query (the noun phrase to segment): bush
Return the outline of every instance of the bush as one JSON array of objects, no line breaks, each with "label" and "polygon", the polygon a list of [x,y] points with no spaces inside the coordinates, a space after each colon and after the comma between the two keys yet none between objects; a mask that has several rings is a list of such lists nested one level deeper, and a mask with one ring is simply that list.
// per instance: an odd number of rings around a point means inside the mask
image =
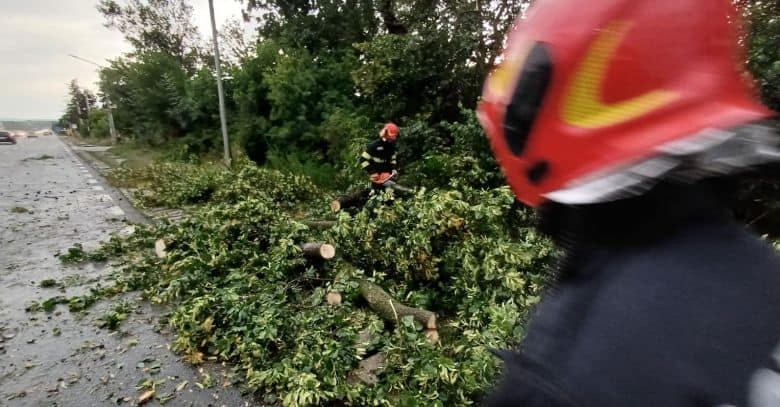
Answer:
[{"label": "bush", "polygon": [[292,174],[296,174],[310,178],[316,185],[330,189],[337,189],[344,185],[339,178],[337,170],[333,165],[322,161],[308,153],[300,152],[284,153],[280,151],[273,151],[268,156],[267,167],[285,173]]},{"label": "bush", "polygon": [[104,109],[92,109],[89,113],[88,122],[89,136],[96,138],[110,138],[110,131],[108,122],[107,113]]}]

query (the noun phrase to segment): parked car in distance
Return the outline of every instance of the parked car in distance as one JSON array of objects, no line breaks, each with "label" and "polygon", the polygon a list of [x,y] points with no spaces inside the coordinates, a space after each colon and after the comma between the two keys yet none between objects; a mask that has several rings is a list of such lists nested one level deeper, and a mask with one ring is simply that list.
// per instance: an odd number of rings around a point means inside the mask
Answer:
[{"label": "parked car in distance", "polygon": [[12,137],[10,133],[4,131],[0,131],[0,143],[5,143],[16,144],[16,140]]}]

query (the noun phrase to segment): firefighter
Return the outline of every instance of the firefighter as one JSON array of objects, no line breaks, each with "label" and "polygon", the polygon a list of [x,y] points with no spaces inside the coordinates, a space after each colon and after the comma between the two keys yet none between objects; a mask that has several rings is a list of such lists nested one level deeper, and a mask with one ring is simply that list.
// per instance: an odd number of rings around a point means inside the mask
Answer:
[{"label": "firefighter", "polygon": [[394,184],[398,176],[397,167],[397,157],[395,143],[400,131],[399,127],[395,124],[391,122],[384,125],[379,134],[379,138],[371,142],[367,145],[366,149],[361,155],[361,167],[369,173],[369,178],[373,189],[383,189]]},{"label": "firefighter", "polygon": [[525,20],[518,20],[499,68],[488,77],[477,113],[510,185],[520,201],[539,209],[540,227],[564,252],[553,286],[535,309],[519,350],[500,352],[505,362],[503,380],[483,404],[490,406],[597,406],[601,407],[652,406],[780,406],[780,263],[774,249],[731,219],[729,202],[736,193],[731,180],[750,168],[775,161],[780,155],[773,129],[760,121],[775,114],[756,101],[739,66],[738,15],[731,0],[591,0],[537,1]]}]

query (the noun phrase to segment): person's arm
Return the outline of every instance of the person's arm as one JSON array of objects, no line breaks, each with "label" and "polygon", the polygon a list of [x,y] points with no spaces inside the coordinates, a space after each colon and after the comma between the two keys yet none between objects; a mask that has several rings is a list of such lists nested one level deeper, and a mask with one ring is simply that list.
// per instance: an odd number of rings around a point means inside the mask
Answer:
[{"label": "person's arm", "polygon": [[371,156],[367,151],[364,151],[361,155],[361,159],[360,164],[361,168],[368,172],[370,174],[374,172],[373,169],[372,157]]},{"label": "person's arm", "polygon": [[376,167],[376,163],[374,157],[375,143],[372,142],[367,145],[365,150],[362,153],[360,159],[360,166],[366,171],[370,174],[377,173]]}]

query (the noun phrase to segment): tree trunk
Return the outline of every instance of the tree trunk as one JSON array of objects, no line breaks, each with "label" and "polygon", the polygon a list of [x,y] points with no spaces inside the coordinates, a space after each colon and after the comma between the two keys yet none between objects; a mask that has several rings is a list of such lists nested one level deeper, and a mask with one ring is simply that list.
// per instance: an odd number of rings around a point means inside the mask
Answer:
[{"label": "tree trunk", "polygon": [[382,318],[397,323],[402,317],[410,315],[426,329],[433,330],[437,328],[435,313],[426,310],[408,307],[394,300],[388,293],[378,286],[363,279],[359,286],[360,292],[369,304],[370,308],[376,312]]},{"label": "tree trunk", "polygon": [[332,259],[335,255],[336,251],[334,246],[329,244],[323,243],[304,243],[299,246],[303,252],[305,256],[312,258],[327,260]]},{"label": "tree trunk", "polygon": [[390,34],[396,34],[400,35],[408,33],[408,29],[397,17],[395,13],[393,0],[381,0],[378,5],[378,10],[383,20],[385,27]]}]

